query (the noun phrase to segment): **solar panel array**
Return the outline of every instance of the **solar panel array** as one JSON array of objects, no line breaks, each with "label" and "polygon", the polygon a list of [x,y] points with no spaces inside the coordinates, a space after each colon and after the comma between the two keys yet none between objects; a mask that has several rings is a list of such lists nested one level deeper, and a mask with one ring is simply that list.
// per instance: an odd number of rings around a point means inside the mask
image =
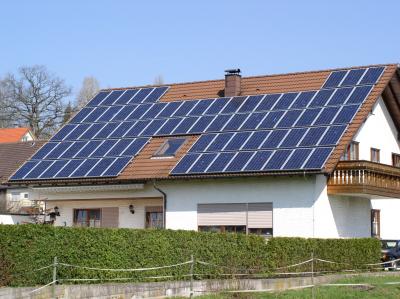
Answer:
[{"label": "solar panel array", "polygon": [[321,169],[343,133],[383,72],[384,67],[332,72],[321,90],[198,100],[163,102],[158,101],[169,87],[102,91],[97,95],[39,151],[12,176],[12,180],[29,180],[117,176],[153,136],[174,136],[202,134],[198,140],[172,171],[172,175],[211,173],[306,169]]}]

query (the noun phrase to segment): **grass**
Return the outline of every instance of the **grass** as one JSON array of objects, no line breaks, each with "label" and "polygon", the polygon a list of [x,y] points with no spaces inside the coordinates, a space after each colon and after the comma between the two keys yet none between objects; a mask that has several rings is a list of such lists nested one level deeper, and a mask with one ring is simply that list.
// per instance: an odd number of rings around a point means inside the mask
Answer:
[{"label": "grass", "polygon": [[[383,298],[387,299],[396,298],[400,298],[400,276],[392,276],[372,277],[361,276],[357,277],[349,278],[336,281],[335,283],[367,284],[371,286],[326,286],[314,287],[315,298],[332,299],[356,299],[360,298],[371,299]],[[195,297],[201,299],[245,299],[249,298],[262,299],[307,299],[312,298],[312,288],[295,290],[277,292],[243,293],[225,293]],[[387,283],[392,283],[392,281],[399,284],[384,284]]]}]

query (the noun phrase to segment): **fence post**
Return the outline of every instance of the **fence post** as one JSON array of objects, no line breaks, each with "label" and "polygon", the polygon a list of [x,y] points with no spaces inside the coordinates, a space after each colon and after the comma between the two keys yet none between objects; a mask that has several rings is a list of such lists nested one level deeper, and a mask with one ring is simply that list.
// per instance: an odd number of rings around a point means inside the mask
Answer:
[{"label": "fence post", "polygon": [[194,266],[195,262],[194,257],[195,256],[191,255],[190,273],[190,298],[192,298],[194,293],[193,290],[194,271]]},{"label": "fence post", "polygon": [[315,299],[315,290],[314,286],[315,288],[314,281],[314,251],[312,251],[311,256],[311,275],[312,291],[312,299]]},{"label": "fence post", "polygon": [[53,265],[53,273],[52,294],[52,298],[55,299],[56,299],[56,292],[55,287],[56,289],[57,275],[57,265],[58,263],[56,255],[54,258]]}]

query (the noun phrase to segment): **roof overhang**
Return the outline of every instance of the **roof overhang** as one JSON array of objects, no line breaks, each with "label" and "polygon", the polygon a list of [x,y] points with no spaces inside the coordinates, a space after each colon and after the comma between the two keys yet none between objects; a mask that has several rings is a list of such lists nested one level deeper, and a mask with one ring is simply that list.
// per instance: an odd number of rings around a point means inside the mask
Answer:
[{"label": "roof overhang", "polygon": [[119,191],[127,191],[140,190],[144,189],[144,184],[120,184],[118,185],[87,185],[71,186],[59,187],[55,186],[45,187],[33,187],[34,190],[42,193],[49,194],[70,193],[93,192]]}]

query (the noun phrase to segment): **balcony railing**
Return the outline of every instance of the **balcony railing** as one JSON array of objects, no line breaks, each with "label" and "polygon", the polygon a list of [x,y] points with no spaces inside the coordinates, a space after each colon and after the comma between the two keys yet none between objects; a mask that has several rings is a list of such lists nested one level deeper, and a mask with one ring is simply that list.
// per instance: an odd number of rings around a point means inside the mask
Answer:
[{"label": "balcony railing", "polygon": [[400,169],[392,166],[366,161],[340,161],[335,170],[328,180],[328,194],[335,195],[357,194],[367,196],[377,195],[378,196],[400,198]]},{"label": "balcony railing", "polygon": [[73,226],[78,227],[101,227],[101,221],[99,220],[90,220],[86,221],[75,221],[73,224]]}]

